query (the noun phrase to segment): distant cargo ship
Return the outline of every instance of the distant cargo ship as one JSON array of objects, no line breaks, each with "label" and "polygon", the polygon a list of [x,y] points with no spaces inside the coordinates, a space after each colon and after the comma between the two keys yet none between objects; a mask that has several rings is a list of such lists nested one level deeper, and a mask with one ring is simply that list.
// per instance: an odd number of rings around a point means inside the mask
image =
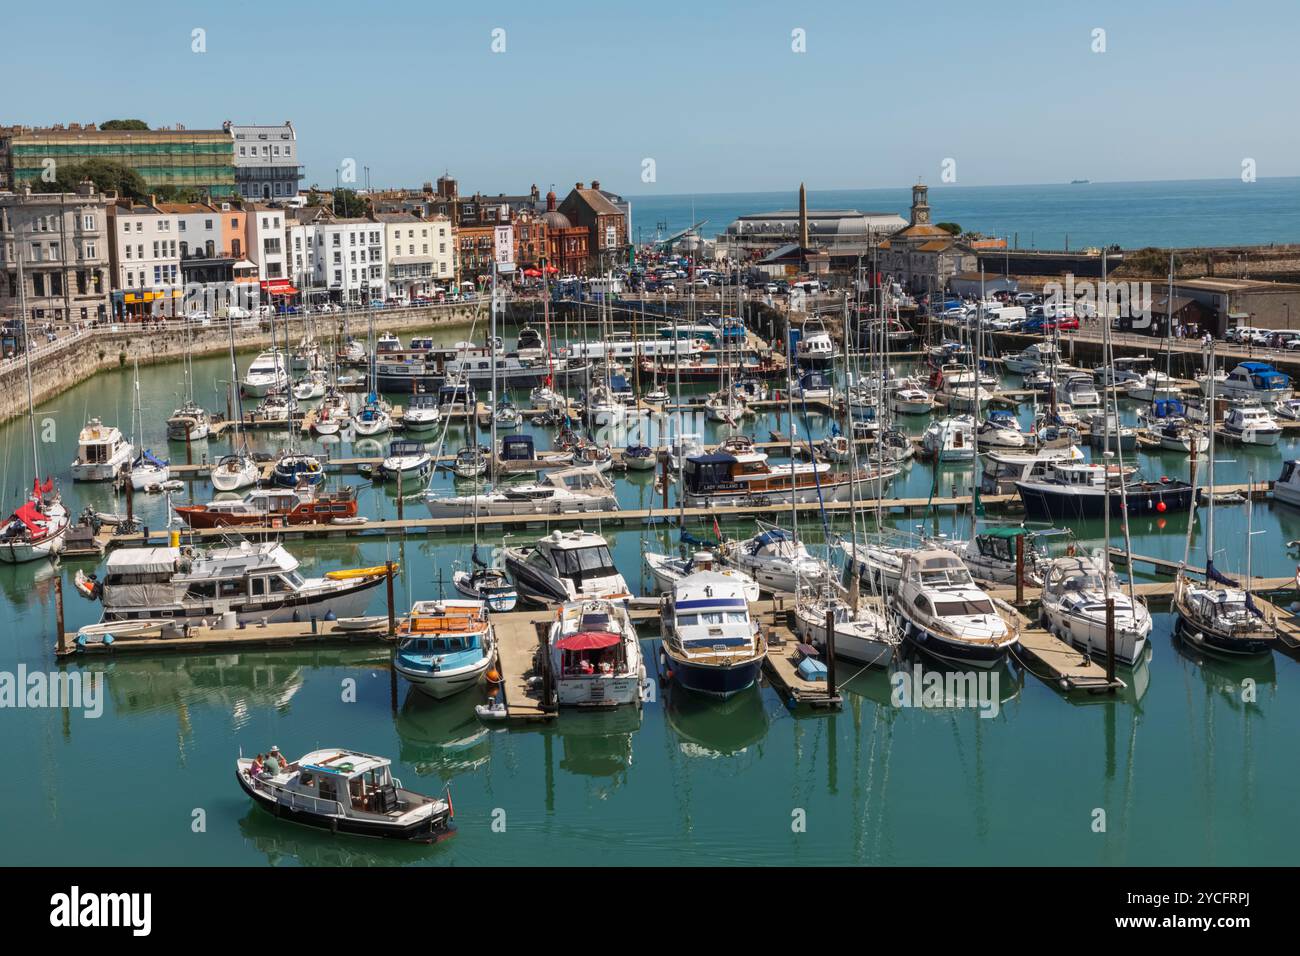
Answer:
[{"label": "distant cargo ship", "polygon": [[1076,179],[1071,181],[1071,184],[1086,184],[1090,183],[1090,180],[1086,179]]}]

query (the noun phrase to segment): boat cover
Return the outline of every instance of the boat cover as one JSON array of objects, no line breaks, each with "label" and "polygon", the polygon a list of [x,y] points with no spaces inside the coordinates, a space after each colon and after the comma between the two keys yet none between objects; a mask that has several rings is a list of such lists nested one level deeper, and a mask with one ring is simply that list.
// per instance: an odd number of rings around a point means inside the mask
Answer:
[{"label": "boat cover", "polygon": [[565,651],[576,651],[601,649],[614,646],[620,643],[622,639],[617,633],[605,631],[587,631],[561,638],[556,643],[556,647]]}]

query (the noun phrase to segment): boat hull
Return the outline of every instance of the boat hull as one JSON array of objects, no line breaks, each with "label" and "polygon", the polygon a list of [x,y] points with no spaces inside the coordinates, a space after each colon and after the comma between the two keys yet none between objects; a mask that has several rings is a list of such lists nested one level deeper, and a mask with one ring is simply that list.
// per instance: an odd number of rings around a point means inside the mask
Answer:
[{"label": "boat hull", "polygon": [[726,699],[747,689],[755,684],[761,671],[762,657],[753,658],[729,665],[706,665],[690,662],[674,656],[665,649],[664,653],[672,679],[677,685],[693,692]]},{"label": "boat hull", "polygon": [[[306,594],[291,595],[275,604],[264,602],[254,605],[231,605],[240,624],[255,624],[265,620],[269,623],[285,623],[297,621],[323,620],[331,614],[334,619],[356,617],[362,615],[370,601],[370,592],[385,580],[382,575],[369,580],[362,580],[349,587]],[[105,608],[104,621],[139,619],[158,616],[163,608]],[[196,624],[221,616],[215,609],[196,608],[186,614],[185,608],[178,608],[176,614],[167,614],[167,620],[182,624]]]},{"label": "boat hull", "polygon": [[410,667],[402,663],[400,656],[394,660],[394,669],[418,691],[435,699],[446,699],[479,684],[495,658],[495,651],[471,666],[459,668],[448,671],[431,671],[424,669]]},{"label": "boat hull", "polygon": [[937,633],[904,617],[902,621],[904,638],[924,653],[944,663],[987,670],[1003,665],[1014,641],[999,644],[964,642]]},{"label": "boat hull", "polygon": [[[1124,513],[1124,504],[1118,492],[1114,491],[1108,496],[1101,493],[1063,493],[1049,490],[1044,487],[1017,481],[1016,486],[1029,518],[1056,521],[1068,521],[1103,517],[1109,499],[1111,517],[1118,517]],[[1188,511],[1192,505],[1193,490],[1189,484],[1172,483],[1158,483],[1150,490],[1127,492],[1129,517]],[[1160,503],[1165,506],[1163,513],[1159,508]]]}]

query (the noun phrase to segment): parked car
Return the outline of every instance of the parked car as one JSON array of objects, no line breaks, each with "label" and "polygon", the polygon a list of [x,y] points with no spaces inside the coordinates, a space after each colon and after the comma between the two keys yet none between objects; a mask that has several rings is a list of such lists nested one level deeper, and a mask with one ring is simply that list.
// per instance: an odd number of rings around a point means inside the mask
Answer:
[{"label": "parked car", "polygon": [[1015,302],[1022,305],[1029,305],[1034,303],[1038,300],[1038,296],[1036,294],[1029,292],[1019,292],[1014,297]]}]

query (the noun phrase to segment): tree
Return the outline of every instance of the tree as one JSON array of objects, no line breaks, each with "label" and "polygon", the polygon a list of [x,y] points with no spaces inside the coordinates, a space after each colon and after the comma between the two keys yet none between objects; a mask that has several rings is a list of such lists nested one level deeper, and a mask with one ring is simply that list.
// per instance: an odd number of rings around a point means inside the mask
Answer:
[{"label": "tree", "polygon": [[99,128],[102,130],[141,130],[146,131],[150,128],[146,122],[138,119],[114,119],[101,123]]},{"label": "tree", "polygon": [[208,197],[206,191],[193,187],[164,185],[154,187],[154,195],[159,201],[166,202],[196,203],[206,201]]},{"label": "tree", "polygon": [[961,226],[959,224],[952,222],[941,222],[936,224],[938,228],[943,230],[954,236],[961,235],[963,231]]},{"label": "tree", "polygon": [[[332,207],[338,216],[344,218],[351,218],[362,217],[368,214],[370,210],[370,204],[369,200],[360,196],[355,190],[339,188],[332,192]],[[321,205],[325,204],[323,199]]]},{"label": "tree", "polygon": [[34,192],[76,192],[79,183],[86,179],[91,180],[100,192],[116,192],[119,196],[140,200],[148,199],[150,189],[141,175],[133,168],[118,161],[106,159],[92,159],[71,163],[58,163],[54,166],[55,176],[51,182],[40,178],[32,181],[32,187]]}]

